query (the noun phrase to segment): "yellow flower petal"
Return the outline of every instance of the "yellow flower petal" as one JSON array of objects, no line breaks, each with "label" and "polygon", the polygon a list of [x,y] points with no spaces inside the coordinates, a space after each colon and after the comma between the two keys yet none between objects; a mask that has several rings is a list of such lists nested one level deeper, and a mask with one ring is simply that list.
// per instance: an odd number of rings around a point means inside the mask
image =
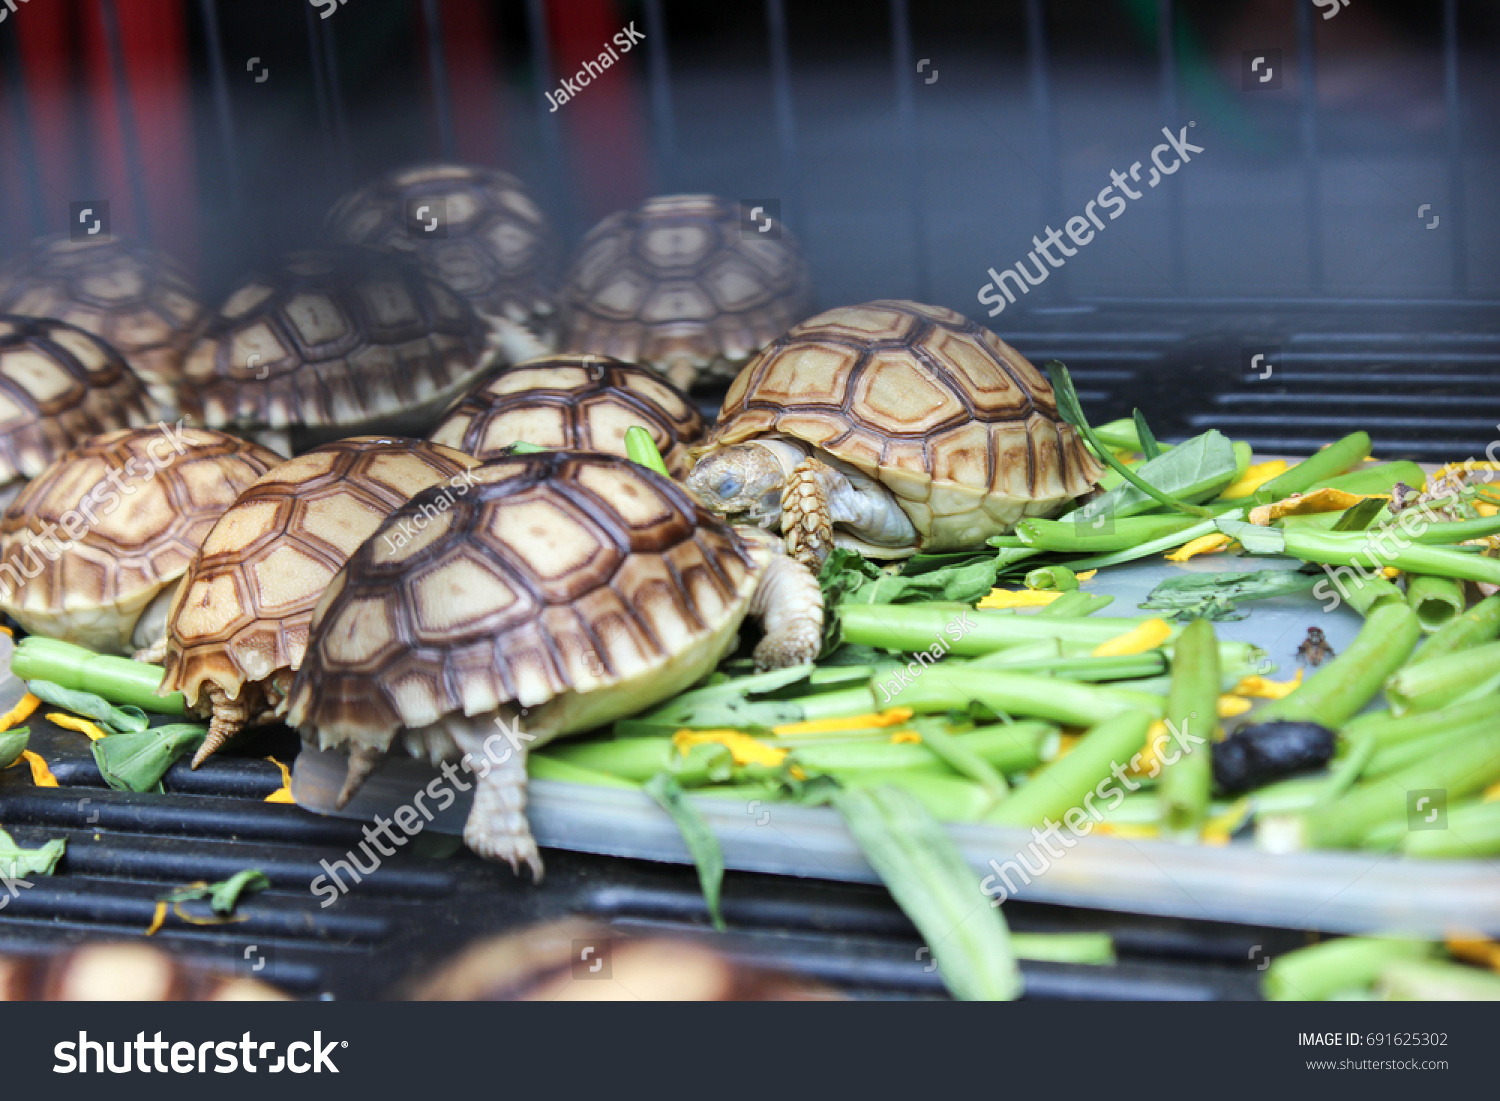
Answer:
[{"label": "yellow flower petal", "polygon": [[5,716],[0,716],[0,731],[8,730],[28,718],[40,704],[40,699],[27,692]]},{"label": "yellow flower petal", "polygon": [[996,588],[978,602],[977,607],[981,609],[1002,609],[1044,606],[1059,598],[1063,592],[1056,590],[1027,590],[1013,591]]},{"label": "yellow flower petal", "polygon": [[1486,502],[1480,501],[1474,503],[1474,507],[1481,517],[1488,517],[1493,516],[1500,512],[1500,508],[1493,504]]},{"label": "yellow flower petal", "polygon": [[895,707],[879,713],[868,713],[851,717],[814,720],[779,725],[772,728],[773,735],[781,736],[831,733],[902,725],[913,717],[913,709],[906,707]]},{"label": "yellow flower petal", "polygon": [[1236,695],[1222,695],[1218,698],[1216,710],[1218,718],[1225,718],[1234,717],[1249,711],[1252,706],[1250,700]]},{"label": "yellow flower petal", "polygon": [[1130,631],[1096,647],[1092,654],[1097,657],[1134,655],[1157,648],[1171,636],[1172,628],[1161,618],[1151,618]]},{"label": "yellow flower petal", "polygon": [[157,900],[152,921],[145,932],[145,936],[152,936],[163,926],[168,910],[168,905],[165,901]]},{"label": "yellow flower petal", "polygon": [[1113,836],[1128,840],[1143,839],[1154,839],[1160,837],[1160,829],[1157,825],[1103,822],[1095,825],[1094,832],[1108,836]]},{"label": "yellow flower petal", "polygon": [[1076,580],[1080,583],[1093,579],[1098,573],[1098,569],[1091,569],[1080,572],[1076,574]]},{"label": "yellow flower petal", "polygon": [[786,749],[769,745],[739,731],[733,730],[713,730],[697,731],[684,729],[677,732],[673,738],[673,745],[685,756],[694,746],[704,744],[719,744],[729,749],[735,765],[757,764],[772,767],[779,766],[788,753]]},{"label": "yellow flower petal", "polygon": [[1170,735],[1164,721],[1156,720],[1150,726],[1145,744],[1138,757],[1131,758],[1137,763],[1128,773],[1134,778],[1150,777],[1154,771],[1159,775],[1160,767],[1157,763],[1157,747],[1165,744]]},{"label": "yellow flower petal", "polygon": [[1500,782],[1497,782],[1489,787],[1483,792],[1481,802],[1490,802],[1500,800]]},{"label": "yellow flower petal", "polygon": [[1227,500],[1249,496],[1267,482],[1285,472],[1288,468],[1287,460],[1274,460],[1249,466],[1241,476],[1221,493],[1220,499]]},{"label": "yellow flower petal", "polygon": [[1192,540],[1177,550],[1166,554],[1165,558],[1170,561],[1177,562],[1185,561],[1200,554],[1213,553],[1229,548],[1235,543],[1228,535],[1216,533],[1199,537]]},{"label": "yellow flower petal", "polygon": [[1481,936],[1473,935],[1449,936],[1446,941],[1446,947],[1455,958],[1500,972],[1500,944]]},{"label": "yellow flower petal", "polygon": [[6,635],[13,638],[14,634],[13,630],[8,626],[0,625],[0,632],[2,632]]},{"label": "yellow flower petal", "polygon": [[923,740],[921,734],[914,730],[904,730],[895,732],[891,737],[889,741],[893,744],[920,744]]},{"label": "yellow flower petal", "polygon": [[1398,568],[1391,566],[1382,567],[1382,577],[1388,579],[1392,579],[1400,576],[1401,572]]},{"label": "yellow flower petal", "polygon": [[264,801],[270,803],[280,803],[295,804],[291,791],[291,774],[289,768],[274,758],[269,756],[265,759],[276,765],[281,772],[282,780],[281,788],[267,796]]},{"label": "yellow flower petal", "polygon": [[43,758],[33,751],[27,750],[21,755],[30,765],[33,783],[36,787],[60,787],[58,782]]},{"label": "yellow flower petal", "polygon": [[1299,687],[1303,676],[1303,669],[1299,667],[1291,681],[1276,681],[1256,675],[1243,677],[1233,690],[1234,695],[1245,697],[1276,700],[1283,698]]},{"label": "yellow flower petal", "polygon": [[1249,515],[1250,522],[1257,525],[1266,526],[1278,519],[1288,516],[1344,511],[1358,504],[1369,496],[1388,499],[1388,495],[1361,495],[1326,487],[1304,494],[1294,494],[1282,500],[1253,508]]},{"label": "yellow flower petal", "polygon": [[83,733],[93,741],[97,741],[109,735],[107,732],[93,722],[71,715],[63,713],[50,713],[45,716],[49,721],[63,728]]}]

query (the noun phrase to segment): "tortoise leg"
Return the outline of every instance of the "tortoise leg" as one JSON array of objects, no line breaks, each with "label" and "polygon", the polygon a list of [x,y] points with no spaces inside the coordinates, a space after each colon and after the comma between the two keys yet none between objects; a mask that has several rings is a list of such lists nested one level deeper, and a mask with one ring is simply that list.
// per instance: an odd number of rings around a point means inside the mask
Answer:
[{"label": "tortoise leg", "polygon": [[159,665],[163,664],[165,659],[168,641],[166,637],[162,637],[149,647],[136,650],[132,656],[134,661],[150,664]]},{"label": "tortoise leg", "polygon": [[248,690],[242,692],[238,699],[230,699],[218,685],[208,684],[206,692],[211,709],[210,724],[208,734],[191,761],[191,768],[195,770],[242,729],[251,717],[252,708]]},{"label": "tortoise leg", "polygon": [[833,548],[833,519],[822,475],[831,472],[825,464],[814,458],[808,458],[794,469],[788,477],[782,495],[781,528],[786,540],[786,551],[816,575]]},{"label": "tortoise leg", "polygon": [[507,739],[493,751],[485,747],[494,734],[493,727],[487,724],[488,730],[474,726],[466,728],[450,727],[456,742],[474,764],[477,781],[472,805],[465,824],[464,841],[468,847],[483,858],[508,862],[518,876],[522,862],[530,868],[534,882],[540,882],[544,872],[543,863],[527,819],[527,782],[526,745]]},{"label": "tortoise leg", "polygon": [[385,760],[386,754],[384,750],[369,746],[353,744],[349,753],[349,762],[345,782],[335,801],[335,808],[341,810],[353,799],[368,778]]},{"label": "tortoise leg", "polygon": [[692,364],[685,360],[677,360],[668,367],[665,373],[669,381],[685,393],[690,390],[697,378],[698,372]]},{"label": "tortoise leg", "polygon": [[778,550],[767,562],[759,585],[752,598],[750,614],[761,619],[764,636],[753,652],[757,669],[763,671],[811,663],[821,650],[824,613],[821,590],[817,578],[801,563],[786,556]]}]

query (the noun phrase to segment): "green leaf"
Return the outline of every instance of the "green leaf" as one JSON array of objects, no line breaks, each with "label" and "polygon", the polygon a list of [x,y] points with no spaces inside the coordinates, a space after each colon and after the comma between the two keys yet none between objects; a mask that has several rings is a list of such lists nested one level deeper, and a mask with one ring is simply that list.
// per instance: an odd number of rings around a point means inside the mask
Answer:
[{"label": "green leaf", "polygon": [[267,888],[271,885],[268,877],[258,869],[246,869],[237,873],[226,880],[213,885],[210,896],[213,913],[223,916],[233,912],[242,894],[258,892]]},{"label": "green leaf", "polygon": [[245,869],[222,881],[210,884],[198,883],[176,888],[159,897],[158,901],[173,903],[208,898],[213,914],[223,917],[232,915],[242,895],[261,891],[272,886],[269,879],[260,869]]},{"label": "green leaf", "polygon": [[1102,461],[1112,468],[1143,495],[1165,506],[1206,518],[1210,515],[1206,510],[1176,499],[1118,459],[1111,448],[1104,445],[1087,422],[1067,367],[1054,359],[1046,364],[1046,370],[1053,386],[1060,416],[1076,428]]},{"label": "green leaf", "polygon": [[1220,518],[1215,525],[1219,532],[1230,536],[1240,543],[1248,553],[1255,555],[1280,555],[1286,553],[1286,539],[1284,533],[1278,529],[1224,518]]},{"label": "green leaf", "polygon": [[178,759],[197,748],[206,736],[207,727],[199,724],[171,724],[147,730],[110,735],[92,743],[92,751],[101,775],[112,789],[139,792],[156,790],[166,772]]},{"label": "green leaf", "polygon": [[682,788],[670,774],[663,772],[655,775],[644,786],[644,791],[669,814],[678,828],[696,866],[703,895],[715,928],[722,932],[725,927],[720,908],[720,895],[724,870],[724,860],[718,840],[702,814],[688,801]]},{"label": "green leaf", "polygon": [[8,768],[20,760],[28,745],[29,739],[29,727],[21,727],[0,733],[0,769]]},{"label": "green leaf", "polygon": [[1365,531],[1388,504],[1381,497],[1369,497],[1348,509],[1342,514],[1331,529],[1335,531]]},{"label": "green leaf", "polygon": [[132,706],[115,706],[99,695],[71,689],[43,680],[30,680],[27,685],[29,692],[43,702],[62,708],[106,726],[117,732],[138,732],[146,729],[149,723],[148,717],[142,709]]},{"label": "green leaf", "polygon": [[[1184,501],[1208,499],[1218,494],[1233,480],[1237,469],[1237,461],[1232,442],[1216,430],[1209,430],[1138,466],[1135,471],[1153,486]],[[1132,484],[1121,484],[1062,518],[1080,523],[1108,517],[1123,518],[1155,508],[1158,501]],[[1196,509],[1198,513],[1207,516],[1206,510]]]},{"label": "green leaf", "polygon": [[890,785],[836,791],[830,799],[868,860],[905,914],[916,926],[939,965],[941,976],[954,997],[963,1000],[1010,1000],[1021,996],[1023,982],[1001,909],[976,899],[975,874],[967,865],[939,821],[913,795]]},{"label": "green leaf", "polygon": [[1237,607],[1236,602],[1292,595],[1310,590],[1319,578],[1293,570],[1262,570],[1244,573],[1196,574],[1170,578],[1157,586],[1138,607],[1171,612],[1184,621],[1196,618],[1224,621],[1244,619],[1249,613]]},{"label": "green leaf", "polygon": [[1136,407],[1133,411],[1133,419],[1141,450],[1146,460],[1157,458],[1162,452],[1140,409]]},{"label": "green leaf", "polygon": [[19,880],[31,875],[48,876],[52,874],[58,861],[65,853],[66,843],[65,839],[56,839],[46,842],[38,849],[22,849],[5,830],[0,829],[0,874],[11,880]]}]

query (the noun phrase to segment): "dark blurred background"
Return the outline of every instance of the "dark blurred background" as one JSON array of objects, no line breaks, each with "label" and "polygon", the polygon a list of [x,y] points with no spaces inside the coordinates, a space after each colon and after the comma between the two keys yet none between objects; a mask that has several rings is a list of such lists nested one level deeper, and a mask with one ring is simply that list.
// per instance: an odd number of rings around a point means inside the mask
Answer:
[{"label": "dark blurred background", "polygon": [[[1092,363],[1104,370],[1156,362],[1196,331],[1227,340],[1203,369],[1240,371],[1239,352],[1259,340],[1295,358],[1310,332],[1360,339],[1384,325],[1393,338],[1440,332],[1459,342],[1401,353],[1403,372],[1448,365],[1458,403],[1500,364],[1496,303],[1500,298],[1499,4],[1486,0],[754,0],[204,0],[16,0],[0,28],[0,254],[66,226],[71,201],[108,199],[115,233],[148,238],[196,270],[211,301],[250,266],[311,240],[338,193],[396,164],[446,157],[506,167],[527,181],[570,243],[601,216],[660,191],[699,191],[780,204],[785,222],[805,241],[823,307],[887,296],[912,296],[984,317],[985,272],[1024,260],[1034,236],[1080,213],[1105,185],[1182,126],[1203,152],[1137,201],[1044,284],[989,323],[1033,355],[1067,350],[1086,368],[1091,346],[1042,347],[1026,335],[1040,328],[1113,342]],[[646,39],[555,113],[544,95],[630,24]],[[1386,430],[1386,447],[1493,436],[1476,406],[1466,427]],[[1337,424],[1256,436],[1253,421],[1224,429],[1287,447],[1336,435]],[[1383,370],[1375,345],[1309,366]],[[1113,412],[1124,392],[1101,375],[1093,395]]]}]

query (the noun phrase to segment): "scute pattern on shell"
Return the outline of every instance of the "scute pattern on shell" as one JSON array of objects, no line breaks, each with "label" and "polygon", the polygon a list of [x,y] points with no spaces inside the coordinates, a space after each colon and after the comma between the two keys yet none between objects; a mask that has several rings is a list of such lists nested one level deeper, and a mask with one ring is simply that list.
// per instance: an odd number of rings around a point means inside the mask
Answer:
[{"label": "scute pattern on shell", "polygon": [[292,253],[270,274],[252,276],[235,289],[207,325],[186,361],[182,407],[214,427],[356,426],[421,405],[467,383],[487,366],[487,328],[470,306],[441,283],[423,273],[414,261],[395,253],[349,246]]},{"label": "scute pattern on shell", "polygon": [[149,248],[117,238],[83,241],[59,237],[42,239],[0,269],[0,312],[58,319],[95,334],[116,349],[162,405],[175,406],[174,391],[192,335],[204,312],[195,289],[175,261]]},{"label": "scute pattern on shell", "polygon": [[1103,470],[1076,432],[1059,417],[1050,383],[1030,362],[987,329],[950,310],[896,299],[825,312],[788,331],[745,368],[726,394],[719,423],[702,453],[759,436],[781,434],[811,443],[884,483],[897,495],[928,546],[959,545],[985,529],[985,519],[1006,527],[1024,515],[1043,514],[1064,500],[1089,492]]},{"label": "scute pattern on shell", "polygon": [[601,354],[648,365],[665,372],[683,364],[702,375],[728,377],[757,351],[803,317],[811,309],[811,280],[799,246],[785,226],[779,239],[744,234],[740,204],[708,195],[678,195],[653,198],[634,209],[609,215],[584,237],[572,262],[562,290],[563,349]]},{"label": "scute pattern on shell", "polygon": [[[399,169],[341,198],[327,218],[327,232],[334,241],[411,251],[418,256],[425,270],[468,300],[481,313],[498,315],[547,331],[555,325],[554,295],[559,281],[562,257],[560,244],[548,221],[517,178],[500,170],[453,164],[432,164]],[[423,203],[432,205],[441,221],[441,237],[428,237],[413,221]]]},{"label": "scute pattern on shell", "polygon": [[[53,616],[76,610],[124,606],[147,599],[183,574],[211,528],[240,492],[283,459],[255,443],[201,428],[150,428],[122,430],[97,436],[59,458],[29,483],[0,520],[0,573],[4,607],[24,623],[28,614]],[[65,550],[53,560],[48,551]]]},{"label": "scute pattern on shell", "polygon": [[626,461],[578,452],[547,452],[514,457],[475,468],[475,489],[440,511],[440,490],[427,490],[396,511],[351,559],[317,607],[308,654],[293,690],[290,717],[296,725],[315,727],[325,745],[351,740],[388,747],[398,727],[424,727],[451,713],[482,714],[505,703],[535,707],[570,689],[592,691],[659,668],[692,644],[706,638],[747,603],[759,576],[748,548],[723,521],[696,506],[679,486]]},{"label": "scute pattern on shell", "polygon": [[565,354],[545,357],[498,370],[476,384],[446,414],[430,438],[486,461],[503,456],[505,447],[520,441],[554,449],[594,451],[626,457],[624,434],[634,424],[648,429],[673,476],[684,474],[686,446],[702,436],[705,424],[688,397],[654,371],[602,356]]},{"label": "scute pattern on shell", "polygon": [[213,682],[234,700],[245,682],[265,680],[278,670],[297,670],[306,651],[310,623],[317,601],[353,551],[416,492],[440,484],[460,488],[462,472],[476,464],[472,458],[442,445],[401,438],[361,437],[326,444],[280,464],[250,485],[211,529],[178,590],[171,609],[163,688],[181,691],[192,705],[200,703],[206,682]]},{"label": "scute pattern on shell", "polygon": [[140,382],[115,350],[89,333],[60,321],[0,314],[0,485],[21,476],[33,477],[64,452],[89,437],[121,428],[143,425],[150,421],[147,396]]}]

